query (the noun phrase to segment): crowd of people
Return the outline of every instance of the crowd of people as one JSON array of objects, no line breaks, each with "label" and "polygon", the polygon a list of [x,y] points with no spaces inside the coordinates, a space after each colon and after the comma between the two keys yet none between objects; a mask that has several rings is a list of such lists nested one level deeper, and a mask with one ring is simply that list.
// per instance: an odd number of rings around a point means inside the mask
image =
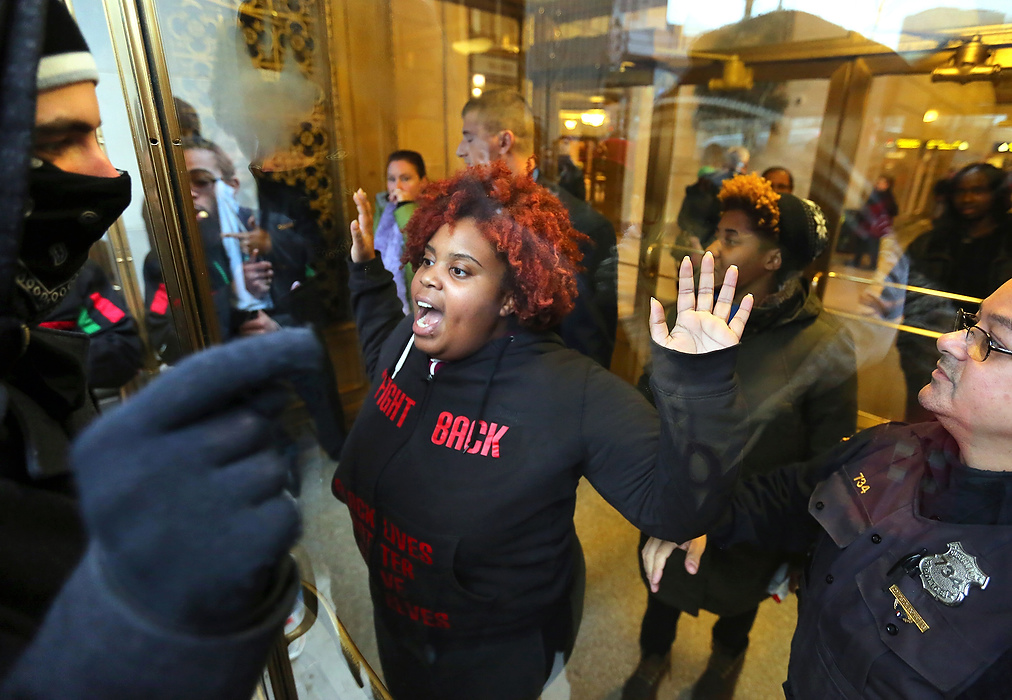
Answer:
[{"label": "crowd of people", "polygon": [[[249,698],[299,591],[299,574],[288,552],[301,531],[292,441],[282,416],[298,395],[337,466],[330,490],[347,507],[369,578],[380,664],[394,698],[534,700],[567,663],[580,625],[586,569],[573,521],[578,483],[583,477],[636,528],[647,601],[639,638],[641,658],[621,690],[623,700],[653,699],[669,669],[680,613],[715,612],[710,659],[692,689],[693,699],[733,697],[760,602],[796,586],[800,607],[784,689],[787,698],[1002,698],[1012,666],[1012,628],[1004,617],[1011,543],[1012,282],[1009,178],[992,164],[972,163],[945,179],[940,215],[889,274],[896,282],[875,302],[884,316],[941,336],[898,343],[909,400],[907,420],[857,432],[857,363],[852,336],[823,306],[804,271],[824,250],[832,234],[820,206],[795,194],[794,174],[781,164],[752,174],[746,147],[709,149],[677,219],[691,255],[678,256],[678,297],[670,309],[650,300],[651,360],[636,388],[609,371],[618,327],[615,227],[585,201],[571,161],[556,184],[537,166],[534,116],[518,92],[491,89],[463,104],[459,173],[430,181],[423,156],[397,149],[387,157],[385,193],[355,192],[348,272],[351,306],[371,388],[346,438],[332,369],[320,338],[325,314],[311,301],[324,240],[301,191],[269,176],[269,157],[253,168],[258,208],[243,206],[237,169],[223,148],[203,135],[197,110],[177,102],[192,208],[222,344],[187,357],[175,339],[171,298],[156,254],[145,260],[145,333],[159,361],[173,367],[117,408],[98,415],[89,386],[115,390],[133,379],[144,362],[139,327],[90,250],[130,202],[130,177],[115,168],[99,145],[98,72],[79,29],[60,0],[42,0],[11,9],[0,104],[7,188],[0,207],[0,698]],[[891,176],[881,176],[860,213],[853,266],[876,265],[877,240],[891,232],[898,212]]]}]

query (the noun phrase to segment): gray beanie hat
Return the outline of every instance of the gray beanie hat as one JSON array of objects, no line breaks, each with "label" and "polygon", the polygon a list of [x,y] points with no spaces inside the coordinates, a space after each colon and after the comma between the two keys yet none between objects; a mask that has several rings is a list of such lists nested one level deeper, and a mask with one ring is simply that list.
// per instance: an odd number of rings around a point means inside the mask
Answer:
[{"label": "gray beanie hat", "polygon": [[79,82],[91,81],[98,84],[99,77],[95,61],[80,30],[64,4],[58,0],[48,0],[46,25],[41,58],[38,66],[36,85],[39,92],[53,89]]}]

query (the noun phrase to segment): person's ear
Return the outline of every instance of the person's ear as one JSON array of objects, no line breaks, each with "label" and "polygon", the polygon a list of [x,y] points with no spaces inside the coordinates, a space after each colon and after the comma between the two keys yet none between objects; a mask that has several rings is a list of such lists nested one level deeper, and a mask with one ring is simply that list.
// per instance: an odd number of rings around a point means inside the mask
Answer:
[{"label": "person's ear", "polygon": [[513,295],[510,295],[506,297],[501,306],[499,312],[500,317],[505,318],[514,314],[516,310],[515,307],[515,301]]},{"label": "person's ear", "polygon": [[764,261],[764,268],[768,271],[774,272],[780,269],[782,265],[782,256],[780,247],[776,247],[767,251]]},{"label": "person's ear", "polygon": [[504,156],[511,152],[512,149],[516,142],[515,134],[510,130],[503,130],[497,135],[496,144],[498,155]]},{"label": "person's ear", "polygon": [[223,178],[223,181],[237,192],[240,187],[240,181],[236,176],[231,178]]}]

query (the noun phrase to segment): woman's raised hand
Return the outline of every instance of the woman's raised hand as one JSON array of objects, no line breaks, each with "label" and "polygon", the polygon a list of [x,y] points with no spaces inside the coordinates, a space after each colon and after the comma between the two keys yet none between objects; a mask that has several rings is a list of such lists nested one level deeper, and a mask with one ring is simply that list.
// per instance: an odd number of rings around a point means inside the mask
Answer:
[{"label": "woman's raised hand", "polygon": [[669,333],[662,305],[655,299],[651,299],[650,326],[651,337],[658,345],[687,354],[702,354],[733,346],[739,342],[753,305],[753,298],[751,294],[744,296],[733,318],[729,319],[738,275],[737,267],[731,266],[727,271],[720,291],[714,304],[714,261],[711,253],[707,252],[701,261],[698,296],[695,289],[692,264],[688,256],[684,257],[679,268],[676,323]]},{"label": "woman's raised hand", "polygon": [[358,212],[358,218],[352,221],[350,228],[352,240],[351,255],[352,261],[358,263],[366,262],[375,258],[375,253],[373,231],[373,209],[366,193],[360,187],[352,196]]}]

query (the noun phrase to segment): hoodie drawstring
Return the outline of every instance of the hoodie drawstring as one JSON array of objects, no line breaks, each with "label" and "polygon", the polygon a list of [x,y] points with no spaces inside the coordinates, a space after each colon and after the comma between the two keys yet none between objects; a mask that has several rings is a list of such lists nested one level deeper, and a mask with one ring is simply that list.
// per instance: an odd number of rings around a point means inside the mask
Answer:
[{"label": "hoodie drawstring", "polygon": [[404,364],[410,351],[413,346],[415,337],[412,332],[394,368],[391,379],[395,378]]},{"label": "hoodie drawstring", "polygon": [[[505,342],[503,342],[496,355],[493,366],[489,374],[484,387],[481,400],[476,418],[476,422],[480,420],[486,408],[492,382],[504,355],[506,351],[514,340],[515,336],[508,336]],[[403,366],[414,344],[415,335],[411,334],[397,362],[394,367],[391,379],[395,378]]]}]

